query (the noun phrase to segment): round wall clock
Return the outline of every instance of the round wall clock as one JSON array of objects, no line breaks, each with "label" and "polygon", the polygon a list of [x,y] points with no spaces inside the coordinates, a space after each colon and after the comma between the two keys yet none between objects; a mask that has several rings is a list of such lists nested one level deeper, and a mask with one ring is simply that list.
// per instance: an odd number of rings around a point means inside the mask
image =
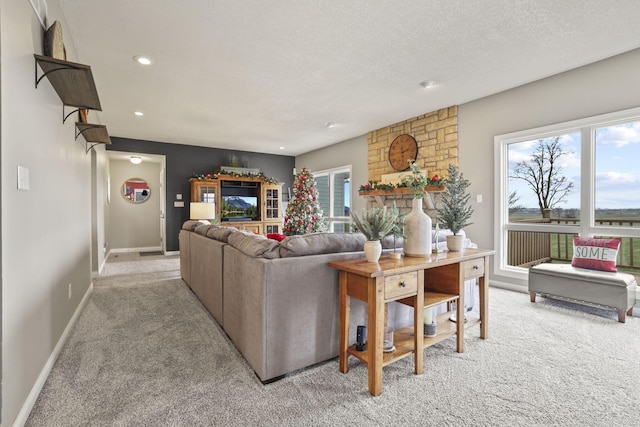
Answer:
[{"label": "round wall clock", "polygon": [[409,169],[409,160],[416,160],[418,152],[418,148],[416,140],[411,135],[403,134],[394,139],[389,149],[389,163],[396,171],[403,171]]}]

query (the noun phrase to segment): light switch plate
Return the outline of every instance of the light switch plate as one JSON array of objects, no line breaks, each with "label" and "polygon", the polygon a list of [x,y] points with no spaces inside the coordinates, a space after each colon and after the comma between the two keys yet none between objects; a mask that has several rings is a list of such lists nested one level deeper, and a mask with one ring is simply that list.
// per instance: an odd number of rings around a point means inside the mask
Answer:
[{"label": "light switch plate", "polygon": [[182,200],[182,194],[176,194],[176,199],[178,200]]},{"label": "light switch plate", "polygon": [[29,169],[25,167],[18,165],[17,168],[17,188],[20,190],[30,190],[30,186]]},{"label": "light switch plate", "polygon": [[183,208],[184,206],[184,202],[182,201],[174,201],[174,207],[178,207]]}]

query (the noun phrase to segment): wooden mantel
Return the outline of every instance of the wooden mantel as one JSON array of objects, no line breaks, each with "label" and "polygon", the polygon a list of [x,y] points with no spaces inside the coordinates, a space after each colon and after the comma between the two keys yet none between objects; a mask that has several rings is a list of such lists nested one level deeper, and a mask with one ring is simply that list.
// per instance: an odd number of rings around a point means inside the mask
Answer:
[{"label": "wooden mantel", "polygon": [[[385,206],[385,199],[390,196],[399,196],[413,199],[413,192],[411,189],[404,187],[387,190],[380,189],[376,190],[359,191],[359,195],[365,197],[370,201],[375,201],[375,204],[368,203],[368,206]],[[438,193],[446,191],[444,186],[427,186],[425,189],[425,193]],[[429,210],[434,209],[435,203],[432,195],[431,197],[425,197],[426,206]],[[410,205],[406,206],[410,208]],[[402,213],[402,207],[400,207]]]}]

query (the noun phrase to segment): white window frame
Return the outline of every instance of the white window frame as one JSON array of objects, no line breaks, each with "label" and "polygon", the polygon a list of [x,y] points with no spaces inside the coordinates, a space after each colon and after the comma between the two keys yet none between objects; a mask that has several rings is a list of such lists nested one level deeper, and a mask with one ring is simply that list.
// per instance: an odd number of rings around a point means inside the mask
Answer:
[{"label": "white window frame", "polygon": [[[528,281],[528,269],[507,265],[508,247],[508,232],[512,230],[523,231],[563,233],[578,233],[585,236],[606,235],[621,237],[640,237],[640,229],[631,227],[596,226],[594,204],[595,146],[595,129],[627,122],[640,121],[640,107],[537,128],[500,135],[494,137],[494,181],[495,185],[494,246],[496,253],[493,274]],[[581,132],[580,213],[580,226],[554,224],[535,224],[509,223],[508,208],[508,145],[514,143],[528,141],[576,132]]]},{"label": "white window frame", "polygon": [[344,166],[336,167],[334,168],[311,172],[315,179],[320,176],[328,176],[329,188],[330,193],[329,198],[329,213],[323,212],[324,216],[329,232],[334,232],[334,227],[333,229],[334,222],[346,223],[350,224],[351,220],[350,216],[332,216],[334,209],[334,183],[332,177],[335,174],[348,172],[349,174],[351,184],[349,188],[349,206],[352,207],[353,182],[352,165],[346,165]]}]

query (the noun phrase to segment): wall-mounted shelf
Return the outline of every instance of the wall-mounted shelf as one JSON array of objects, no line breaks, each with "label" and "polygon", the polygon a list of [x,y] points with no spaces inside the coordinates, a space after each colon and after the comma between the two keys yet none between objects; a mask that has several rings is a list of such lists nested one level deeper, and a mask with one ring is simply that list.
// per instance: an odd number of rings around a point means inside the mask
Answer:
[{"label": "wall-mounted shelf", "polygon": [[100,143],[107,144],[111,144],[111,141],[105,125],[87,123],[77,122],[75,124],[77,131],[75,138],[77,139],[81,134],[85,139],[87,147],[86,150],[88,152],[91,148]]},{"label": "wall-mounted shelf", "polygon": [[41,80],[46,76],[62,101],[64,106],[78,107],[79,109],[102,110],[94,80],[92,74],[90,66],[57,59],[36,54],[34,55],[36,63],[42,69],[43,73],[39,78],[36,65],[36,88]]},{"label": "wall-mounted shelf", "polygon": [[[63,103],[63,123],[72,114],[82,109],[102,111],[100,102],[90,66],[35,54],[35,83],[36,89],[43,78],[47,78]],[[86,152],[99,143],[112,144],[105,125],[77,122],[75,123],[77,131],[75,137],[76,141],[80,135],[84,136],[87,145]],[[76,107],[76,109],[65,115],[65,106]],[[38,77],[38,65],[44,73]]]}]

